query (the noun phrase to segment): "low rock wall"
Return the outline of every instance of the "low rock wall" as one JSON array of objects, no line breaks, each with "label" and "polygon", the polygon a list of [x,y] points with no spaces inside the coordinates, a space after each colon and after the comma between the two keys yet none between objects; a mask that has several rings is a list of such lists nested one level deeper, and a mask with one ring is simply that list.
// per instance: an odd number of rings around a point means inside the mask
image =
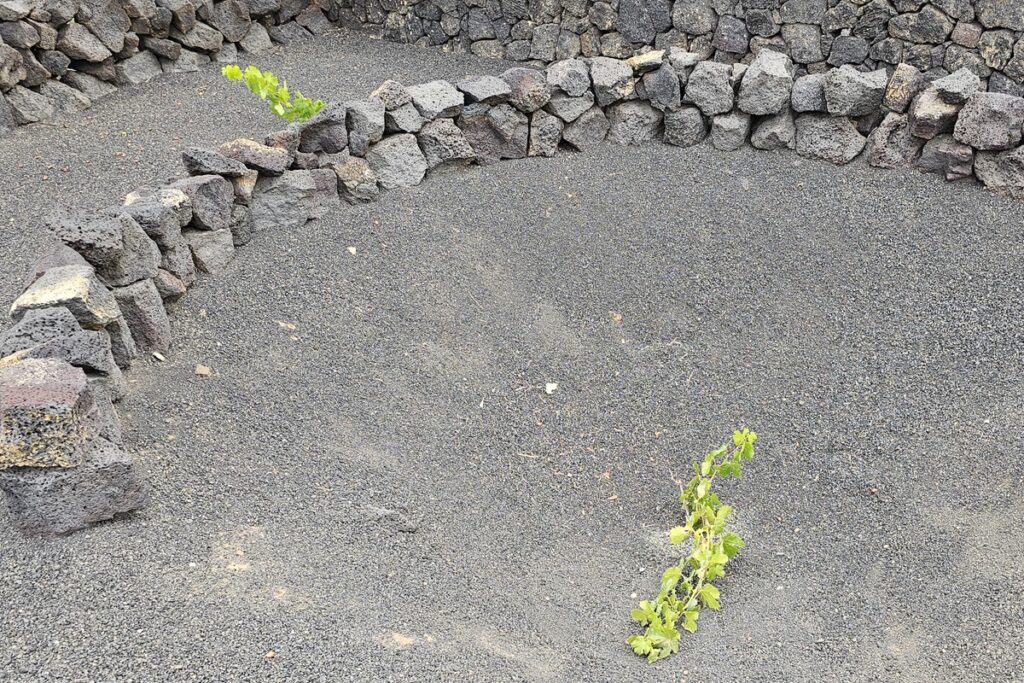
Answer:
[{"label": "low rock wall", "polygon": [[233,62],[271,46],[309,38],[339,23],[392,40],[544,66],[554,61],[580,57],[628,58],[649,50],[675,47],[721,63],[751,62],[763,50],[779,51],[792,59],[800,76],[850,64],[865,72],[906,63],[936,79],[965,67],[981,78],[983,90],[1024,96],[1024,3],[1020,0],[583,0],[0,0],[0,133],[22,124],[49,121],[62,114],[80,111],[118,86],[143,83],[166,72],[192,71],[209,62]]},{"label": "low rock wall", "polygon": [[181,155],[186,174],[164,186],[140,188],[106,210],[90,214],[61,213],[47,220],[47,228],[63,245],[37,262],[10,311],[15,325],[0,335],[0,482],[17,524],[29,533],[59,535],[140,506],[145,497],[142,479],[123,447],[115,404],[125,393],[124,373],[140,355],[162,357],[173,349],[169,310],[201,277],[222,271],[238,249],[265,230],[293,230],[343,205],[376,200],[382,192],[417,185],[435,169],[586,150],[603,143],[695,145],[707,139],[720,150],[734,150],[748,143],[764,151],[794,149],[802,156],[844,165],[861,156],[878,167],[914,166],[952,180],[973,177],[995,191],[1024,199],[1024,97],[983,91],[979,76],[965,68],[933,80],[909,64],[867,72],[848,66],[803,76],[785,53],[764,50],[749,64],[702,60],[699,55],[673,46],[621,60],[607,57],[560,60],[542,70],[516,66],[497,76],[468,76],[454,83],[441,80],[407,86],[388,80],[364,100],[329,104],[311,120],[274,133],[262,141],[238,139],[214,149],[188,148]]}]

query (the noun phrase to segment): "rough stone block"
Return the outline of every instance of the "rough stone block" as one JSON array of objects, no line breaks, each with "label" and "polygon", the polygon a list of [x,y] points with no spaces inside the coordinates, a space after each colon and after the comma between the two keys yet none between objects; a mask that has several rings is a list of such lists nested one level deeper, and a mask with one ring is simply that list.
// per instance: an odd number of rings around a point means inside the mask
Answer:
[{"label": "rough stone block", "polygon": [[590,71],[594,93],[599,106],[604,107],[620,100],[629,98],[634,94],[635,82],[632,68],[623,61],[606,57],[595,57],[589,61]]},{"label": "rough stone block", "polygon": [[776,114],[789,104],[793,82],[794,66],[789,57],[779,52],[764,50],[757,55],[743,75],[738,97],[738,107],[746,113],[758,116]]},{"label": "rough stone block", "polygon": [[706,138],[708,134],[708,126],[700,110],[695,107],[683,107],[678,110],[665,112],[664,119],[664,141],[670,144],[685,147],[697,144]]},{"label": "rough stone block", "polygon": [[287,149],[279,147],[272,147],[248,139],[240,138],[219,146],[217,151],[222,155],[230,159],[237,160],[249,168],[257,171],[263,175],[277,176],[283,174],[288,168],[291,162],[291,157]]},{"label": "rough stone block", "polygon": [[10,317],[17,322],[30,310],[58,307],[68,308],[81,326],[87,329],[101,329],[119,318],[120,314],[116,302],[110,292],[96,277],[92,267],[71,265],[49,269],[15,300],[11,308]]},{"label": "rough stone block", "polygon": [[785,108],[782,112],[765,118],[758,122],[751,136],[751,143],[753,147],[764,150],[783,149],[795,149],[796,132],[795,123],[792,112],[789,108]]},{"label": "rough stone block", "polygon": [[737,110],[726,114],[713,117],[710,137],[712,145],[717,149],[723,151],[733,151],[741,148],[747,140],[751,124],[751,116],[744,112]]},{"label": "rough stone block", "polygon": [[[367,161],[377,177],[381,187],[386,190],[418,185],[422,180],[428,168],[428,163],[418,145],[416,136],[409,134],[400,134],[391,136],[372,146],[366,156]],[[424,109],[418,104],[417,106],[423,115]],[[416,103],[417,93],[413,92],[414,101]],[[428,117],[424,114],[425,118],[436,118],[438,116]],[[432,110],[427,111],[444,111],[443,109]]]},{"label": "rough stone block", "polygon": [[192,210],[191,227],[198,230],[220,230],[230,226],[231,207],[233,203],[234,191],[232,184],[220,175],[199,175],[174,182],[170,187],[181,191],[188,197]]},{"label": "rough stone block", "polygon": [[234,243],[233,236],[229,228],[224,228],[217,230],[198,230],[190,229],[183,232],[183,237],[191,250],[196,269],[201,272],[209,274],[217,274],[230,263],[234,256]]},{"label": "rough stone block", "polygon": [[590,149],[603,143],[608,135],[610,127],[609,119],[599,106],[594,106],[564,127],[562,136],[564,141],[576,149],[582,151]]},{"label": "rough stone block", "polygon": [[958,115],[953,134],[955,139],[978,150],[1008,150],[1020,144],[1024,135],[1024,98],[997,93],[979,92],[972,95]]},{"label": "rough stone block", "polygon": [[446,80],[437,80],[426,83],[407,87],[412,98],[412,102],[422,117],[427,120],[445,117],[454,117],[458,115],[464,103],[464,95]]},{"label": "rough stone block", "polygon": [[115,287],[112,291],[138,350],[145,352],[157,351],[163,353],[167,352],[170,347],[172,339],[170,322],[164,309],[163,302],[154,280],[146,279],[124,287]]},{"label": "rough stone block", "polygon": [[952,135],[944,134],[927,141],[917,162],[917,167],[925,172],[942,174],[948,182],[973,176],[974,156],[974,149],[955,140]]},{"label": "rough stone block", "polygon": [[312,216],[313,201],[316,185],[310,172],[306,170],[286,171],[280,176],[261,177],[257,182],[251,204],[253,223],[256,232],[273,229],[293,230],[302,226]]},{"label": "rough stone block", "polygon": [[96,434],[90,422],[95,408],[84,371],[56,358],[27,358],[0,365],[0,470],[15,467],[75,467],[83,461],[86,443]]},{"label": "rough stone block", "polygon": [[508,103],[504,103],[491,107],[481,104],[466,105],[458,120],[458,125],[473,148],[478,162],[484,164],[493,163],[501,159],[510,159],[525,158],[528,152],[529,122],[527,116]]},{"label": "rough stone block", "polygon": [[885,168],[896,168],[911,164],[920,152],[924,144],[924,140],[910,134],[908,116],[901,114],[889,113],[878,127],[871,132],[866,145],[867,161],[871,166]]},{"label": "rough stone block", "polygon": [[417,136],[418,141],[428,165],[432,169],[446,163],[460,162],[467,163],[475,157],[473,149],[461,131],[452,119],[445,118],[432,121],[425,124]]},{"label": "rough stone block", "polygon": [[81,466],[66,469],[22,467],[0,472],[0,488],[5,492],[11,516],[19,529],[26,534],[45,536],[63,535],[141,507],[145,503],[146,495],[145,486],[129,454],[108,441],[98,438],[91,442],[88,454]]},{"label": "rough stone block", "polygon": [[607,112],[609,124],[608,139],[613,142],[624,145],[637,145],[656,139],[658,135],[662,118],[662,114],[648,103],[639,101],[630,101],[617,104],[610,107]]},{"label": "rough stone block", "polygon": [[981,151],[976,154],[974,169],[975,175],[986,187],[995,192],[1017,199],[1024,199],[1024,145],[1011,150],[1001,152]]},{"label": "rough stone block", "polygon": [[886,71],[861,72],[847,65],[828,72],[825,77],[824,88],[828,112],[836,116],[858,117],[873,114],[880,109],[885,95],[888,79]]},{"label": "rough stone block", "polygon": [[713,116],[730,112],[734,104],[735,94],[731,80],[732,69],[729,65],[707,61],[696,64],[686,84],[684,101],[695,104],[706,116]]},{"label": "rough stone block", "polygon": [[797,134],[796,149],[801,156],[826,160],[839,165],[848,163],[858,156],[866,144],[866,138],[859,133],[855,125],[849,118],[817,114],[804,114],[796,119]]}]

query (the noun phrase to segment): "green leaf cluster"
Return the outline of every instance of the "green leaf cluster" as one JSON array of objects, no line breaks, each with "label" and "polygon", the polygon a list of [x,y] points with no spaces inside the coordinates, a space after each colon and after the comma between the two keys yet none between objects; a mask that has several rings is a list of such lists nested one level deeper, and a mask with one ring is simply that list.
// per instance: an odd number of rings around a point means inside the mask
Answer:
[{"label": "green leaf cluster", "polygon": [[248,89],[268,103],[270,110],[280,118],[293,122],[304,122],[311,118],[325,106],[322,100],[310,100],[296,90],[294,96],[289,90],[287,82],[281,83],[275,75],[268,71],[262,71],[251,64],[243,72],[238,65],[232,64],[222,67],[222,75],[232,82],[244,82]]},{"label": "green leaf cluster", "polygon": [[642,601],[632,612],[632,618],[646,628],[643,634],[635,634],[626,639],[635,653],[653,662],[678,652],[681,638],[679,628],[691,633],[696,631],[702,608],[706,607],[715,610],[720,608],[720,592],[713,582],[725,575],[725,566],[744,546],[744,541],[739,535],[729,530],[729,520],[733,510],[731,506],[723,504],[712,488],[716,480],[741,476],[743,463],[754,458],[754,444],[758,436],[747,428],[734,432],[732,441],[710,452],[701,461],[693,463],[694,475],[679,494],[686,515],[685,524],[671,529],[668,535],[672,544],[692,543],[690,553],[662,574],[660,590],[656,598]]}]

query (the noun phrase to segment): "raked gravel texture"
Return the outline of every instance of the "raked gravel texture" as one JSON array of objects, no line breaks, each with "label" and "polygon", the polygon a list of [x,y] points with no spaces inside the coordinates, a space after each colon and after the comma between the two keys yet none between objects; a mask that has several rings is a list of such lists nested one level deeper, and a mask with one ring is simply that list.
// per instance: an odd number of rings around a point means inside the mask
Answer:
[{"label": "raked gravel texture", "polygon": [[[1024,466],[1021,455],[1024,288],[1020,204],[934,177],[802,161],[793,154],[680,149],[654,144],[449,172],[296,230],[260,233],[225,272],[192,291],[176,310],[176,345],[166,363],[139,362],[123,410],[127,439],[149,472],[153,503],[138,514],[55,541],[26,540],[0,522],[0,678],[6,681],[937,681],[1015,681],[1024,669]],[[625,649],[634,598],[650,596],[672,555],[665,530],[678,518],[675,477],[684,477],[689,462],[741,423],[759,431],[761,451],[742,479],[723,487],[749,544],[723,581],[723,611],[705,614],[679,656],[651,667]],[[86,134],[66,148],[129,153],[117,172],[155,178],[172,157],[158,145],[140,163],[141,132],[166,124],[138,121],[102,140]],[[389,72],[404,78],[443,64],[434,54],[369,43],[331,64],[390,55]],[[94,176],[77,171],[68,192],[129,189],[135,179],[106,177],[114,160],[106,155]],[[194,136],[208,143],[269,126],[226,113]],[[207,75],[181,82],[206,92],[203,108],[239,101]],[[15,218],[31,214],[24,188],[59,194],[34,176],[20,181]],[[70,130],[102,130],[100,109]],[[194,376],[197,362],[213,368],[212,378]],[[299,75],[332,69],[308,64]]]}]

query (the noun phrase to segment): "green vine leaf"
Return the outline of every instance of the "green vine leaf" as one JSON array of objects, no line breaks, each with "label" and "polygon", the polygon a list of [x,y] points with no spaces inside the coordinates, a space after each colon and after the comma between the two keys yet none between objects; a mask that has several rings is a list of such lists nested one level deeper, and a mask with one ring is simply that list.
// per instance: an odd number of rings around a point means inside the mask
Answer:
[{"label": "green vine leaf", "polygon": [[326,104],[321,100],[310,100],[297,91],[293,96],[288,87],[287,82],[281,83],[275,75],[268,71],[263,71],[252,65],[248,66],[243,73],[239,65],[231,64],[222,67],[222,75],[228,80],[234,82],[243,81],[249,90],[267,102],[270,111],[280,118],[294,122],[304,122],[316,115]]},{"label": "green vine leaf", "polygon": [[690,633],[696,632],[702,606],[716,611],[721,608],[720,590],[712,581],[725,575],[725,566],[745,545],[743,538],[727,528],[734,512],[732,506],[723,504],[712,488],[717,478],[739,477],[742,472],[742,463],[753,459],[757,434],[747,429],[734,431],[731,444],[726,444],[710,452],[702,460],[693,463],[694,475],[681,491],[680,500],[686,515],[685,524],[673,527],[668,533],[671,544],[679,545],[689,540],[692,546],[688,555],[662,573],[659,593],[655,599],[642,601],[631,613],[633,620],[646,627],[644,633],[629,636],[626,641],[637,655],[646,657],[650,663],[679,652],[681,636],[678,627]]}]

